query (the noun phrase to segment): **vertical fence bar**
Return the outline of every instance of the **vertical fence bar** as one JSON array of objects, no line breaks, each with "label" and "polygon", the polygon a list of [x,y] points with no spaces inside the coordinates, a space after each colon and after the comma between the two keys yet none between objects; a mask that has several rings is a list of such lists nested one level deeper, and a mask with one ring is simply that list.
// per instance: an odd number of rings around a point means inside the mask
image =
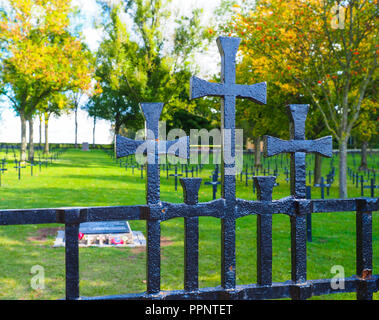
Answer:
[{"label": "vertical fence bar", "polygon": [[147,254],[147,258],[146,262],[147,266],[147,293],[151,294],[160,292],[160,268],[161,270],[160,261],[160,236],[161,234],[160,221],[147,221],[146,225],[147,229],[147,248],[146,246]]},{"label": "vertical fence bar", "polygon": [[259,104],[266,104],[266,83],[262,83],[251,86],[241,86],[236,84],[236,56],[240,42],[240,38],[220,37],[216,40],[221,57],[221,83],[218,84],[207,82],[196,77],[191,77],[190,90],[190,98],[194,99],[206,96],[218,96],[222,98],[221,107],[221,127],[222,139],[221,143],[222,167],[221,173],[222,185],[222,198],[225,199],[225,207],[221,221],[221,248],[222,252],[221,259],[221,284],[224,289],[231,289],[235,287],[236,269],[235,244],[236,178],[235,143],[236,136],[235,123],[235,102],[236,98],[247,98]]},{"label": "vertical fence bar", "polygon": [[[308,242],[312,242],[312,213],[307,213],[306,219],[307,233],[307,240]],[[306,199],[311,200],[311,186],[306,186]]]},{"label": "vertical fence bar", "polygon": [[193,291],[198,289],[198,275],[199,265],[198,261],[199,253],[199,223],[198,217],[192,217],[190,218],[185,218],[185,263],[184,286],[184,290]]},{"label": "vertical fence bar", "polygon": [[75,300],[79,298],[79,238],[78,240],[79,232],[79,217],[80,211],[76,209],[65,210],[65,260],[66,282],[66,300]]},{"label": "vertical fence bar", "polygon": [[[184,278],[184,289],[187,291],[194,291],[199,288],[198,283],[198,275],[199,265],[198,261],[199,253],[199,221],[198,217],[189,217],[185,219],[185,243],[184,248],[185,252],[185,259],[184,263],[185,267]],[[179,179],[184,191],[184,203],[195,206],[198,202],[198,194],[202,179],[200,178],[189,178],[185,179]]]},{"label": "vertical fence bar", "polygon": [[[146,178],[146,200],[149,205],[159,204],[160,200],[160,174],[159,167],[158,144],[157,142],[159,137],[159,120],[163,105],[162,103],[144,103],[140,105],[144,115],[146,132],[146,140],[148,140],[152,143],[152,147],[147,153]],[[146,224],[147,232],[147,256],[146,265],[147,277],[147,293],[150,294],[158,293],[160,290],[161,264],[161,244],[160,246],[161,231],[160,220],[147,220]]]},{"label": "vertical fence bar", "polygon": [[[221,120],[222,136],[221,151],[222,159],[221,163],[222,167],[221,173],[222,185],[222,197],[226,200],[225,218],[221,220],[221,227],[222,237],[221,235],[222,257],[221,284],[226,289],[234,288],[236,275],[235,228],[236,176],[235,159],[235,105],[236,95],[226,95],[222,98],[221,107]],[[236,69],[235,60],[240,40],[235,38],[218,38],[217,42],[221,56],[221,82],[228,85],[234,84],[236,76],[235,69]]]},{"label": "vertical fence bar", "polygon": [[[257,281],[259,285],[266,285],[268,286],[272,284],[272,215],[267,212],[257,215]],[[254,177],[253,182],[256,187],[258,201],[263,201],[272,202],[272,193],[275,182],[275,177]]]},{"label": "vertical fence bar", "polygon": [[372,212],[366,210],[366,199],[357,199],[356,226],[356,269],[357,277],[362,281],[359,281],[357,289],[357,300],[372,300],[373,296],[373,292],[369,287],[369,281],[372,275],[372,257],[373,253],[372,248]]},{"label": "vertical fence bar", "polygon": [[[299,206],[294,215],[290,217],[291,227],[291,253],[292,275],[292,280],[296,283],[302,283],[306,281],[306,216],[301,211]],[[305,187],[306,183],[305,162],[305,153],[301,152],[291,154],[291,192],[294,197],[298,199],[304,199],[306,195]]]},{"label": "vertical fence bar", "polygon": [[298,199],[296,203],[296,207],[294,215],[290,217],[291,225],[291,279],[294,284],[291,289],[291,298],[295,300],[303,300],[308,298],[312,295],[310,285],[307,281],[307,262],[306,249],[307,243],[306,220],[307,214],[312,212],[310,200]]}]

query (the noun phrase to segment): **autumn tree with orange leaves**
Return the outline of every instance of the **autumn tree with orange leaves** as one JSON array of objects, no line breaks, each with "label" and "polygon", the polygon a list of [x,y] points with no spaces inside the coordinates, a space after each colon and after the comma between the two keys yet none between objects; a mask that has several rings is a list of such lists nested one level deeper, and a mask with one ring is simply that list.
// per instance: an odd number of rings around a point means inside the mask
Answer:
[{"label": "autumn tree with orange leaves", "polygon": [[85,90],[90,87],[91,74],[90,59],[79,38],[70,33],[70,14],[74,11],[69,0],[12,0],[0,12],[0,40],[3,53],[0,68],[0,77],[3,89],[3,93],[8,99],[21,120],[21,161],[26,161],[26,125],[29,121],[29,134],[30,138],[29,159],[33,160],[33,118],[39,105],[50,96],[57,93],[80,88]]},{"label": "autumn tree with orange leaves", "polygon": [[367,90],[377,79],[377,57],[379,52],[378,37],[378,1],[357,0],[343,1],[319,0],[286,0],[257,0],[253,7],[247,4],[234,14],[228,26],[231,35],[242,37],[241,50],[244,62],[245,73],[254,72],[269,76],[269,79],[284,90],[298,90],[318,110],[326,127],[337,141],[339,146],[339,197],[347,198],[347,143],[353,128],[362,113],[362,106],[369,107]]}]

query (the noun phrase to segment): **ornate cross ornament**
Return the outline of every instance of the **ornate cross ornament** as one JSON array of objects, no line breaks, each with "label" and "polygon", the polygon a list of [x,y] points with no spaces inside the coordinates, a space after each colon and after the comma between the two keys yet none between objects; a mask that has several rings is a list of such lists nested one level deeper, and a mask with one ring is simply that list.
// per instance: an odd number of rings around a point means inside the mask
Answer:
[{"label": "ornate cross ornament", "polygon": [[[147,205],[160,205],[160,181],[159,154],[167,154],[171,145],[178,142],[179,150],[186,150],[185,158],[189,157],[189,137],[185,137],[172,141],[159,141],[159,120],[163,107],[163,103],[144,103],[140,105],[145,119],[146,140],[138,141],[119,136],[116,137],[116,152],[117,158],[123,157],[128,155],[135,154],[137,150],[142,144],[146,143],[147,151],[146,197]],[[147,268],[148,281],[147,286],[147,291],[152,293],[160,291],[160,220],[147,220],[146,224],[147,234],[147,257],[150,262]],[[175,155],[179,155],[175,152],[171,153]]]},{"label": "ornate cross ornament", "polygon": [[250,85],[242,85],[236,84],[236,56],[240,42],[240,38],[220,37],[216,40],[221,57],[221,83],[213,83],[205,81],[196,77],[191,77],[190,88],[190,98],[194,99],[207,96],[216,96],[222,98],[221,109],[221,117],[222,145],[221,149],[222,159],[221,179],[222,183],[221,197],[225,199],[227,215],[222,220],[222,244],[223,248],[222,265],[222,285],[225,289],[235,287],[235,217],[236,199],[235,195],[236,191],[235,148],[235,104],[236,98],[245,98],[260,104],[266,104],[266,82]]},{"label": "ornate cross ornament", "polygon": [[305,123],[307,116],[309,105],[288,105],[288,113],[290,120],[290,140],[286,141],[276,138],[268,136],[264,136],[264,153],[267,158],[281,153],[291,153],[290,182],[291,194],[293,199],[298,199],[299,201],[294,212],[290,219],[291,223],[291,239],[292,281],[300,286],[294,288],[293,297],[297,296],[301,297],[301,285],[306,282],[306,216],[311,213],[311,202],[306,200],[306,153],[315,153],[328,157],[332,157],[332,137],[330,136],[315,140],[305,140]]},{"label": "ornate cross ornament", "polygon": [[290,120],[290,140],[286,141],[269,136],[264,136],[264,153],[267,158],[282,153],[291,153],[291,165],[290,169],[291,175],[291,195],[298,199],[306,199],[306,163],[305,159],[306,153],[317,153],[328,158],[332,156],[332,137],[329,136],[314,140],[305,140],[305,123],[307,116],[309,105],[300,105],[294,104],[288,106],[288,112]]},{"label": "ornate cross ornament", "polygon": [[[183,154],[183,158],[188,158],[189,152],[189,137],[184,137],[171,141],[165,141],[159,140],[158,130],[159,126],[159,120],[163,107],[163,103],[144,103],[140,105],[145,118],[146,140],[135,140],[124,137],[120,135],[116,135],[116,152],[117,158],[119,158],[131,155],[136,154],[138,148],[143,144],[147,147],[148,150],[154,150],[154,146],[148,144],[150,143],[155,145],[158,141],[158,148],[157,150],[158,154],[169,154],[177,156],[182,156],[179,152],[179,150],[186,150],[185,154]],[[171,148],[175,143],[177,148],[173,149]]]}]

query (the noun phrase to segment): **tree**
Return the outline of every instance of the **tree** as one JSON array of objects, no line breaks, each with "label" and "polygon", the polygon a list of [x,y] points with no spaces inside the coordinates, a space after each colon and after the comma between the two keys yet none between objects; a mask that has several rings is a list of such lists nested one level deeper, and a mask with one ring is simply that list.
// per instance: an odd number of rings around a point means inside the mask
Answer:
[{"label": "tree", "polygon": [[376,80],[378,45],[377,39],[378,29],[376,22],[377,16],[377,1],[354,0],[339,2],[327,0],[312,0],[308,1],[296,0],[281,1],[277,0],[258,0],[255,7],[245,8],[233,16],[232,26],[234,34],[241,36],[244,40],[242,47],[243,55],[258,58],[253,67],[261,68],[263,64],[271,73],[292,78],[302,92],[317,108],[328,131],[332,133],[339,146],[339,196],[343,198],[347,197],[347,142],[353,128],[361,113],[362,106],[367,96],[367,87]]},{"label": "tree", "polygon": [[44,116],[44,128],[45,134],[44,151],[45,155],[49,153],[49,132],[48,134],[49,126],[49,122],[51,115],[60,116],[65,112],[68,113],[70,109],[73,109],[70,105],[70,101],[65,94],[61,93],[56,93],[49,96],[48,100],[44,100],[38,107],[38,113]]},{"label": "tree", "polygon": [[[9,10],[0,12],[0,32],[5,54],[1,68],[1,75],[4,86],[4,93],[21,120],[21,160],[26,161],[26,122],[29,121],[29,128],[33,131],[33,118],[39,105],[51,95],[77,88],[88,88],[90,80],[89,60],[80,40],[71,34],[69,30],[70,23],[69,16],[72,10],[70,1],[58,0],[14,0],[9,3]],[[31,130],[30,150],[29,159],[33,160],[33,143]]]},{"label": "tree", "polygon": [[368,170],[367,159],[367,151],[369,143],[375,134],[378,134],[379,124],[379,111],[377,102],[374,97],[374,99],[365,99],[364,103],[362,103],[362,111],[353,130],[353,135],[358,138],[361,144],[361,162],[359,170]]},{"label": "tree", "polygon": [[[194,52],[202,47],[206,41],[203,41],[203,30],[200,26],[200,10],[194,10],[191,17],[182,17],[176,20],[176,29],[171,43],[164,37],[163,22],[169,18],[170,12],[167,6],[170,1],[154,0],[139,0],[137,1],[126,1],[124,7],[120,3],[111,5],[102,1],[104,19],[102,24],[106,35],[98,50],[96,75],[99,79],[102,92],[99,96],[94,96],[91,105],[101,117],[114,123],[115,134],[118,134],[122,125],[130,129],[140,128],[143,124],[143,119],[139,109],[139,103],[163,101],[166,105],[162,113],[162,118],[173,123],[174,115],[181,108],[193,113],[198,102],[189,102],[188,90],[183,89],[184,83],[188,87],[191,74],[188,62]],[[127,14],[129,24],[125,24],[122,19],[123,10]],[[204,104],[201,112],[195,116],[204,117]]]},{"label": "tree", "polygon": [[74,111],[75,127],[75,140],[74,144],[75,148],[78,148],[77,135],[78,137],[78,112],[81,101],[85,94],[82,90],[78,89],[80,90],[71,91],[69,94],[69,97],[73,111]]}]

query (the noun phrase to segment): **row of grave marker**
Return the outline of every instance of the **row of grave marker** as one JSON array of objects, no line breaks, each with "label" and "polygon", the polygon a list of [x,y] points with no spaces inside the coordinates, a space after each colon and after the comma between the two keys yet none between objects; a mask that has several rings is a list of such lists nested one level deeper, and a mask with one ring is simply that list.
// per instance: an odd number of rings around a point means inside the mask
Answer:
[{"label": "row of grave marker", "polygon": [[[190,173],[192,178],[196,174],[197,178],[202,170],[203,165],[193,165],[189,171],[187,164],[175,165],[166,163],[160,165],[160,170],[166,171],[166,180],[170,177],[174,177],[174,181],[175,191],[177,191],[178,185],[178,177],[184,177],[188,178]],[[276,177],[280,175],[277,164],[274,170],[267,168],[267,169],[262,166],[259,168],[254,168],[254,166],[246,164],[244,170],[240,174],[240,181],[242,182],[244,176],[246,188],[249,184],[249,180],[253,180],[254,176],[258,176],[260,175],[267,176],[272,175]],[[325,189],[326,191],[326,196],[330,196],[330,189],[334,181],[335,175],[335,168],[332,161],[329,173],[326,176],[326,178],[322,177],[319,184],[313,184],[313,188],[320,188],[320,198],[325,200]],[[125,162],[115,159],[119,166],[125,168],[125,170],[131,169],[134,176],[134,169],[138,169],[140,171],[141,179],[143,179],[146,166],[138,164],[136,161],[133,161],[133,157],[129,157]],[[216,164],[209,181],[205,181],[204,184],[212,186],[213,201],[217,198],[218,187],[221,183],[219,180],[219,165]],[[364,195],[363,189],[371,188],[371,196],[374,197],[374,189],[378,188],[375,184],[375,179],[369,186],[362,186],[362,191],[361,195]],[[308,169],[307,173],[309,181],[309,185],[311,185],[313,171]],[[283,171],[286,176],[285,181],[289,182],[289,171],[286,166]],[[256,193],[255,184],[252,182],[253,192]],[[106,151],[112,158],[113,151]],[[279,186],[278,181],[273,186]],[[175,173],[168,173],[173,169]],[[178,168],[180,168],[180,174]]]},{"label": "row of grave marker", "polygon": [[58,149],[54,149],[49,156],[41,156],[41,154],[38,155],[38,160],[26,161],[21,161],[16,158],[13,159],[13,161],[6,158],[1,158],[0,179],[0,186],[2,186],[2,180],[4,175],[7,170],[8,172],[7,164],[13,163],[14,165],[13,169],[16,169],[18,176],[18,180],[21,180],[22,174],[22,169],[27,169],[25,168],[30,167],[30,176],[33,176],[33,168],[38,165],[40,173],[43,167],[47,168],[49,164],[53,164],[53,161],[57,160],[64,150]]}]

